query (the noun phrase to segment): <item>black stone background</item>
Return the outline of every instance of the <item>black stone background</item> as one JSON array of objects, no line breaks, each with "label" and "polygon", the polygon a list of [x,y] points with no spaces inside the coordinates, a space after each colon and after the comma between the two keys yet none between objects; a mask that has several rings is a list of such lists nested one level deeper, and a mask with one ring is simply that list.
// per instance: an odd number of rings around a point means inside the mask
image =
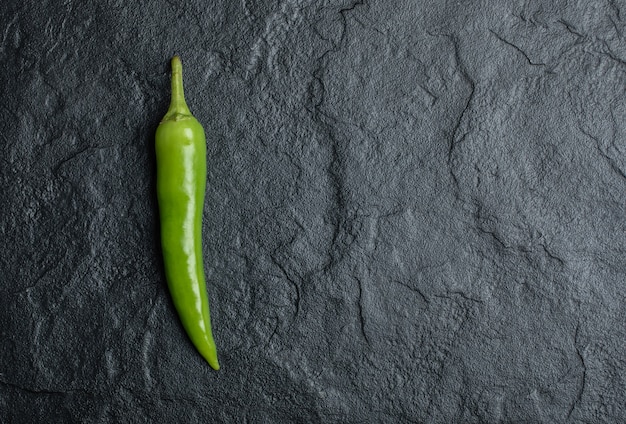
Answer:
[{"label": "black stone background", "polygon": [[[626,3],[618,0],[560,1],[306,1],[302,0],[228,1],[4,1],[0,3],[1,152],[0,179],[0,422],[5,423],[71,422],[394,423],[626,423],[625,283],[626,225]],[[155,180],[154,132],[169,103],[169,58],[182,55],[188,104],[208,133],[208,181],[204,220],[204,263],[222,370],[214,372],[195,351],[180,326],[165,284],[159,241]]]}]

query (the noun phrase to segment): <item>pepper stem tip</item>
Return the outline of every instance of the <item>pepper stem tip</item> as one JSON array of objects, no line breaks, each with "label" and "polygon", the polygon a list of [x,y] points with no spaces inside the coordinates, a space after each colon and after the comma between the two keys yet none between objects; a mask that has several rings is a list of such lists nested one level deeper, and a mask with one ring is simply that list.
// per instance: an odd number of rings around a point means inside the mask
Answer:
[{"label": "pepper stem tip", "polygon": [[176,115],[192,115],[185,101],[182,74],[182,63],[179,56],[175,55],[171,60],[171,100],[169,108],[164,118],[166,120],[176,118]]}]

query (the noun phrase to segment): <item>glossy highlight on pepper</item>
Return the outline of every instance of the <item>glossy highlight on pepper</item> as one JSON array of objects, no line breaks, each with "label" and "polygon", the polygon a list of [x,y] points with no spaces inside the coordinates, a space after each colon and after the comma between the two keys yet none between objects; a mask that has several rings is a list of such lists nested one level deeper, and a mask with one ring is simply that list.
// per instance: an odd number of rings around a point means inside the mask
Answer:
[{"label": "glossy highlight on pepper", "polygon": [[206,182],[206,147],[205,134],[202,126],[192,115],[185,102],[182,78],[182,66],[179,56],[174,56],[171,61],[172,72],[171,85],[172,93],[169,109],[157,128],[155,140],[157,167],[157,194],[160,216],[162,249],[167,283],[176,309],[183,325],[191,341],[213,369],[219,369],[216,347],[212,334],[209,306],[203,267],[202,244],[202,219]]}]

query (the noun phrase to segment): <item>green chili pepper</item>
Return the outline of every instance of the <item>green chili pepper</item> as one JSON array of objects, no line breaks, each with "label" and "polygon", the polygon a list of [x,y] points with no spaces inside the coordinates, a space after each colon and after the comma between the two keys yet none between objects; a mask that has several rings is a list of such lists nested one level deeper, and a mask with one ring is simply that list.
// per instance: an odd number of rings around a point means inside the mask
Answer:
[{"label": "green chili pepper", "polygon": [[167,283],[175,306],[186,332],[199,352],[214,370],[219,369],[215,343],[212,335],[207,293],[203,267],[202,244],[202,214],[204,203],[206,180],[206,153],[205,134],[202,126],[192,115],[185,102],[182,79],[182,66],[179,56],[174,56],[171,61],[172,72],[171,83],[171,102],[168,110],[158,127],[156,133],[157,189],[161,226],[161,239]]}]

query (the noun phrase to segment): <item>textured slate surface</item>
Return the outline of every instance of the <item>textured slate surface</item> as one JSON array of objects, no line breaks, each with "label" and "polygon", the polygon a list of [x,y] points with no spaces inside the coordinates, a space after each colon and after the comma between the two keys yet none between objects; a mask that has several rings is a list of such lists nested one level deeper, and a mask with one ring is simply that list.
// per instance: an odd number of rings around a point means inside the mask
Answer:
[{"label": "textured slate surface", "polygon": [[[0,422],[151,422],[620,423],[626,422],[626,298],[625,294],[626,214],[626,5],[624,1],[426,2],[265,0],[261,2],[103,1],[90,5],[71,0],[63,2],[0,2],[0,79],[2,91],[0,193]],[[169,101],[169,57],[182,55],[188,103],[207,131],[209,172],[204,226],[205,269],[222,370],[214,373],[195,351],[180,326],[166,288],[158,238],[153,135]]]}]

